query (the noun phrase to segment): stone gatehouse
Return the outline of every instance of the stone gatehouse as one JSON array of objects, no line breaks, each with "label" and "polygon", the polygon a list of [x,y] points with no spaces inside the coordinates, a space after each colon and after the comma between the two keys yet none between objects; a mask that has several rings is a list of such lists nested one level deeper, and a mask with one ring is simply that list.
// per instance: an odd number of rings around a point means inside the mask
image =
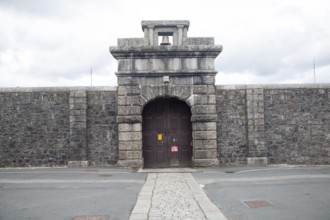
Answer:
[{"label": "stone gatehouse", "polygon": [[88,161],[90,165],[100,165],[115,164],[128,167],[146,167],[209,166],[227,164],[257,164],[278,163],[301,164],[330,164],[330,84],[288,85],[247,85],[231,86],[215,85],[215,60],[222,50],[222,46],[214,44],[214,38],[204,38],[188,37],[189,21],[142,21],[143,38],[118,39],[118,45],[110,48],[110,53],[118,60],[118,87],[0,88],[0,166],[57,166],[66,165],[71,161]]}]

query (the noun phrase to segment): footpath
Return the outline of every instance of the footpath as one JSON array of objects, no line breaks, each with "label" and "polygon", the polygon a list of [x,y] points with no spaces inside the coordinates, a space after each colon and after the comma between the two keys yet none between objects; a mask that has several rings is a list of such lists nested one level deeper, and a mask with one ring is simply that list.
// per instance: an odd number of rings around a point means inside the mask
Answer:
[{"label": "footpath", "polygon": [[209,199],[190,173],[149,173],[147,179],[139,194],[137,202],[130,216],[130,220],[165,220],[169,219],[194,220],[227,220],[221,212]]}]

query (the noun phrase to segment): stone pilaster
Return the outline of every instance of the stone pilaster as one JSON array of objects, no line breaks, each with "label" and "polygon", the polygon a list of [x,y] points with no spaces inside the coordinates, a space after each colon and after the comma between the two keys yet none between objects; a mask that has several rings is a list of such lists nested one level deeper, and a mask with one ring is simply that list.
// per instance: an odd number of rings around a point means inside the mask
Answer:
[{"label": "stone pilaster", "polygon": [[265,139],[264,116],[264,96],[263,89],[246,89],[247,111],[247,127],[248,151],[247,164],[252,165],[267,165],[267,151],[265,143]]},{"label": "stone pilaster", "polygon": [[[87,148],[87,138],[86,127],[87,119],[86,115],[87,105],[87,95],[86,91],[71,91],[69,100],[70,106],[70,161],[85,161],[80,164],[86,164],[87,154],[86,156]],[[77,163],[69,162],[69,165],[74,163],[77,167]]]},{"label": "stone pilaster", "polygon": [[194,166],[212,166],[220,164],[217,157],[218,154],[217,149],[217,119],[216,108],[215,89],[214,85],[207,85],[203,84],[201,85],[194,85],[193,90],[193,95],[189,102],[191,103],[193,116],[192,115],[193,131],[193,150]]},{"label": "stone pilaster", "polygon": [[141,91],[140,87],[129,80],[126,80],[119,76],[118,85],[119,83],[118,92],[118,106],[117,119],[119,136],[118,137],[119,158],[118,165],[125,167],[142,167],[143,164],[142,159],[142,115],[141,117],[142,107],[141,97],[140,95]]}]

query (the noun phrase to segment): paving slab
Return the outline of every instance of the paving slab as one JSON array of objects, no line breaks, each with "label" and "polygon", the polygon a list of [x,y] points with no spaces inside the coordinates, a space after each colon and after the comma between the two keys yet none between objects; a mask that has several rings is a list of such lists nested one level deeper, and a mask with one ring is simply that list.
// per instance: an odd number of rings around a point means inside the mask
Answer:
[{"label": "paving slab", "polygon": [[227,220],[221,212],[208,198],[201,188],[190,173],[149,173],[146,183],[142,188],[135,206],[130,216],[130,220],[155,220],[159,219],[164,220],[168,219],[205,220],[207,219],[212,220]]}]

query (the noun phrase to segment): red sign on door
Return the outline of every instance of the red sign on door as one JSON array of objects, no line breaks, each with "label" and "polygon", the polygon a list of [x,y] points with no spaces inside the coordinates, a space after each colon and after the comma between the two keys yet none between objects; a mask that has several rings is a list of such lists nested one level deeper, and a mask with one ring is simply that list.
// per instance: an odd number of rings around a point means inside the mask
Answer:
[{"label": "red sign on door", "polygon": [[171,152],[178,152],[178,146],[171,146]]}]

